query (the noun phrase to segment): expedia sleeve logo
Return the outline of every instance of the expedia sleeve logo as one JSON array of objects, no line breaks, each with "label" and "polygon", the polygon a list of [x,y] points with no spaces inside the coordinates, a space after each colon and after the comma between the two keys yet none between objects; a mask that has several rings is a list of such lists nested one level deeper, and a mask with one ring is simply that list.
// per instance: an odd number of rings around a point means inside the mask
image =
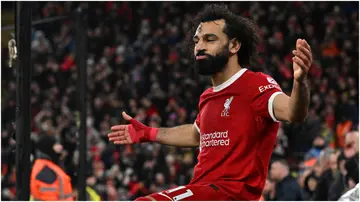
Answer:
[{"label": "expedia sleeve logo", "polygon": [[272,78],[271,77],[267,77],[267,81],[272,84],[277,85],[278,85],[276,81]]},{"label": "expedia sleeve logo", "polygon": [[267,81],[271,84],[265,85],[263,85],[258,88],[260,92],[261,93],[267,90],[275,88],[279,90],[281,90],[280,86],[278,84],[273,78],[269,77],[267,77]]}]

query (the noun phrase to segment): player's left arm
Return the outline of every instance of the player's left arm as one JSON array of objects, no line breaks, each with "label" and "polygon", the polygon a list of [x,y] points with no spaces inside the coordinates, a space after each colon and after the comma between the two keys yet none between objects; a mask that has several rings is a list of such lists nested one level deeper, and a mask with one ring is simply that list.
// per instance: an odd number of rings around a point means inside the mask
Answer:
[{"label": "player's left arm", "polygon": [[292,92],[290,97],[284,94],[280,94],[275,97],[273,103],[274,116],[281,121],[287,121],[292,122],[299,123],[303,122],[307,115],[310,101],[310,91],[306,80],[308,72],[312,64],[312,56],[311,49],[309,45],[306,41],[302,39],[298,39],[296,45],[296,49],[292,52],[294,55],[293,59],[294,81]]}]

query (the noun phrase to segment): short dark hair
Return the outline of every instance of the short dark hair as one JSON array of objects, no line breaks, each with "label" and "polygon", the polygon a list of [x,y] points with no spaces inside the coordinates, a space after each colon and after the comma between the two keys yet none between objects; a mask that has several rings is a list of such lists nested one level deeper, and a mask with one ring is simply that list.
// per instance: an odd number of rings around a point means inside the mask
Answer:
[{"label": "short dark hair", "polygon": [[[255,66],[257,57],[258,56],[257,47],[260,42],[260,38],[258,34],[258,29],[254,23],[250,20],[246,18],[237,15],[231,12],[225,4],[211,4],[205,6],[203,10],[196,16],[192,22],[191,34],[194,34],[197,28],[200,23],[205,22],[213,21],[222,19],[225,20],[225,24],[224,33],[228,36],[229,40],[235,38],[241,43],[241,47],[237,54],[238,56],[238,61],[239,65],[243,66],[247,66],[253,70],[260,70],[258,66]],[[191,37],[189,37],[189,44],[190,52],[193,53],[194,44]]]},{"label": "short dark hair", "polygon": [[290,169],[290,167],[287,161],[283,159],[278,159],[273,162],[273,163],[277,162],[281,164],[289,169]]}]

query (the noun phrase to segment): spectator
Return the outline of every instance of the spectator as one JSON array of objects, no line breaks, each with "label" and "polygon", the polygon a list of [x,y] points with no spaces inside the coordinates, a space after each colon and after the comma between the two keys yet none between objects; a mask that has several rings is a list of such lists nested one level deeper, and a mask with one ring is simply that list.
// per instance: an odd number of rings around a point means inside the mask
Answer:
[{"label": "spectator", "polygon": [[322,201],[324,200],[328,200],[329,191],[330,187],[334,180],[334,174],[332,168],[331,170],[331,165],[335,163],[333,161],[335,153],[334,149],[329,148],[325,148],[321,153],[319,159],[319,161],[321,169],[321,175],[319,180],[318,185],[315,191],[313,200],[318,200]]},{"label": "spectator", "polygon": [[317,187],[319,179],[314,173],[312,173],[305,178],[304,197],[305,199],[310,201],[313,200],[315,191]]},{"label": "spectator", "polygon": [[346,158],[347,159],[345,164],[346,174],[346,181],[349,189],[351,189],[355,187],[359,182],[359,132],[357,131],[353,131],[349,133],[348,133],[345,138],[345,143],[344,154]]},{"label": "spectator", "polygon": [[305,155],[304,159],[307,160],[314,158],[318,158],[320,154],[321,151],[326,147],[325,142],[326,144],[324,137],[323,137],[320,135],[319,135],[315,137],[313,141],[313,146]]},{"label": "spectator", "polygon": [[53,136],[45,135],[38,140],[37,146],[39,154],[37,158],[34,163],[31,173],[30,187],[31,191],[31,195],[34,200],[73,200],[74,195],[71,183],[71,179],[63,170],[59,165],[63,148],[61,144],[57,143],[55,138]]},{"label": "spectator", "polygon": [[272,180],[268,179],[267,179],[264,187],[262,195],[263,201],[273,201],[275,197],[275,184]]},{"label": "spectator", "polygon": [[347,133],[345,137],[345,144],[344,153],[346,158],[351,159],[349,158],[353,158],[357,159],[356,156],[359,152],[359,132],[357,131],[352,131],[348,133]]},{"label": "spectator", "polygon": [[[280,127],[278,133],[277,132],[277,137],[275,145],[275,148],[273,149],[272,160],[285,159],[286,157],[287,152],[288,148],[288,137],[286,136],[282,127]],[[282,122],[281,124],[283,124]]]},{"label": "spectator", "polygon": [[295,179],[290,175],[289,167],[287,163],[288,162],[282,161],[284,160],[278,160],[280,161],[276,161],[271,164],[270,173],[270,178],[276,182],[275,189],[275,200],[284,201],[294,201],[303,200],[303,194],[301,189],[299,185]]},{"label": "spectator", "polygon": [[[96,178],[95,176],[91,176],[87,175],[86,182],[86,201],[100,201],[101,199],[101,198],[94,189],[96,184]],[[78,197],[79,192],[77,188],[77,177],[73,177],[72,180],[72,184],[73,184],[75,200],[78,200],[79,195]]]},{"label": "spectator", "polygon": [[338,155],[337,162],[338,171],[339,172],[335,173],[334,180],[329,190],[329,195],[328,199],[332,201],[338,200],[344,192],[346,187],[347,187],[346,178],[346,172],[345,165],[346,159],[343,152],[342,152]]},{"label": "spectator", "polygon": [[[187,56],[180,42],[188,36],[188,26],[194,15],[205,3],[183,2],[86,2],[56,2],[34,3],[33,20],[40,20],[72,13],[81,4],[87,4],[89,15],[88,44],[88,107],[87,130],[89,164],[88,168],[92,168],[96,183],[92,188],[101,196],[101,200],[128,200],[147,194],[161,186],[165,189],[189,183],[199,150],[195,149],[176,149],[163,146],[136,145],[127,147],[117,147],[108,143],[106,137],[110,125],[123,122],[120,115],[121,111],[127,111],[145,124],[155,127],[166,127],[193,122],[197,113],[197,99],[202,91],[208,87],[209,79],[195,75],[191,68],[193,63]],[[277,80],[286,94],[292,89],[291,51],[293,47],[290,42],[300,37],[308,40],[315,58],[307,79],[311,88],[311,103],[308,117],[303,125],[281,123],[272,161],[279,159],[288,160],[295,172],[300,171],[299,185],[312,196],[316,180],[321,178],[323,164],[313,159],[299,166],[305,155],[309,151],[307,158],[318,156],[322,146],[321,136],[325,138],[325,146],[344,150],[338,158],[338,172],[334,176],[333,190],[340,190],[333,196],[334,200],[356,183],[356,145],[347,134],[358,127],[358,86],[359,82],[358,49],[359,12],[358,2],[227,2],[231,10],[258,23],[263,42],[258,47],[261,56],[258,60],[258,67],[263,69]],[[31,90],[32,140],[36,141],[40,135],[51,134],[61,143],[67,154],[63,162],[66,173],[75,181],[78,162],[77,93],[76,84],[77,80],[74,32],[75,24],[69,19],[34,26],[32,34],[32,75]],[[2,145],[2,195],[11,201],[15,196],[15,142],[13,137],[16,106],[16,68],[7,68],[8,49],[2,48],[2,115],[1,123]],[[5,3],[2,12],[7,8],[11,18],[14,12],[13,3]],[[156,173],[162,175],[155,184]]]}]

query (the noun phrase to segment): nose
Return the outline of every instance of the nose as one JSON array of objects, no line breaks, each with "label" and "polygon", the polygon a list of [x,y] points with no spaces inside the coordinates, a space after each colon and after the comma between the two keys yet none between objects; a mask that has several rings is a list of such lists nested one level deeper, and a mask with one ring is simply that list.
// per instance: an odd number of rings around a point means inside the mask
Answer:
[{"label": "nose", "polygon": [[195,45],[195,50],[196,54],[201,51],[204,52],[206,52],[206,48],[205,43],[202,42],[202,40],[198,40],[200,41]]}]

